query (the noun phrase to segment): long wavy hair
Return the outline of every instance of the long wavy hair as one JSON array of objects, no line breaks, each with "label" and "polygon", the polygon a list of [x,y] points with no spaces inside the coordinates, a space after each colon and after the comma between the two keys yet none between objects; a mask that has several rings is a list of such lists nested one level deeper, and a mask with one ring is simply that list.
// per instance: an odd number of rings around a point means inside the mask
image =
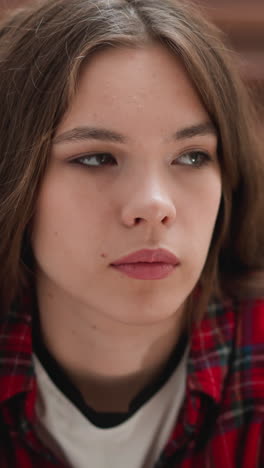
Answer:
[{"label": "long wavy hair", "polygon": [[[200,317],[212,296],[240,298],[263,294],[264,246],[264,206],[263,199],[264,161],[260,143],[256,112],[235,65],[235,56],[225,44],[224,35],[191,4],[182,0],[45,0],[15,11],[7,16],[0,25],[0,237],[0,307],[4,312],[13,300],[34,276],[34,260],[30,245],[30,226],[33,218],[38,191],[48,163],[52,141],[58,125],[69,106],[75,92],[81,70],[90,58],[98,49],[114,47],[142,47],[150,41],[157,41],[170,50],[182,61],[194,85],[218,132],[218,155],[220,163],[223,189],[220,207],[207,259],[199,281],[200,286],[195,307],[189,307],[189,320]],[[188,298],[191,305],[193,294]]]}]

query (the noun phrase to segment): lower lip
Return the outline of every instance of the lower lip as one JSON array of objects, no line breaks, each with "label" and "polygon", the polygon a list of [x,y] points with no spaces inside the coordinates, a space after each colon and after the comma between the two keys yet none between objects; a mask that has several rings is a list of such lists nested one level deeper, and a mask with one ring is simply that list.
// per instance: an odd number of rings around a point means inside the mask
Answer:
[{"label": "lower lip", "polygon": [[146,280],[156,280],[165,278],[171,274],[175,270],[176,265],[164,263],[156,262],[158,263],[145,263],[138,263],[124,264],[116,265],[112,265],[115,269],[123,273],[129,277],[137,279]]}]

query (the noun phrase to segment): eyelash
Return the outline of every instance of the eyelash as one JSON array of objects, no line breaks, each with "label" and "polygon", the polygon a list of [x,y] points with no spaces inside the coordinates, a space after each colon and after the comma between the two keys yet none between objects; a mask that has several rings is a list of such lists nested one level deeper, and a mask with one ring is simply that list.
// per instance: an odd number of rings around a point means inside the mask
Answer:
[{"label": "eyelash", "polygon": [[[112,166],[117,165],[116,159],[109,153],[95,153],[93,154],[88,154],[77,158],[71,161],[71,163],[85,166],[90,169],[97,169],[101,167]],[[197,169],[201,168],[210,162],[211,158],[208,153],[201,151],[190,151],[185,153],[184,153],[173,161],[177,161],[172,165],[178,165],[189,166]],[[183,163],[179,162],[180,159],[186,157],[186,156],[191,158],[200,157],[200,163],[196,164]],[[84,164],[84,160],[90,160],[93,158],[97,159],[97,164]]]},{"label": "eyelash", "polygon": [[[92,154],[88,154],[80,157],[73,160],[72,163],[74,163],[85,166],[89,168],[94,168],[92,169],[98,168],[103,166],[116,165],[116,161],[114,157],[109,153],[96,153]],[[108,163],[110,159],[112,160],[112,163],[111,164],[107,163],[108,164],[102,164],[102,162],[101,160],[101,164],[96,165],[94,164],[85,164],[81,161],[83,161],[86,159],[88,160],[94,158],[103,158],[101,157],[105,157],[108,159]]]}]

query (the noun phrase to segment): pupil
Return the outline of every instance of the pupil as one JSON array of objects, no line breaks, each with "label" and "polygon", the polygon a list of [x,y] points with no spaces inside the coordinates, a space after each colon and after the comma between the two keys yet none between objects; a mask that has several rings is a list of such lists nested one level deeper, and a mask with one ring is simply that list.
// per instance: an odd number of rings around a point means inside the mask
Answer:
[{"label": "pupil", "polygon": [[98,162],[103,163],[103,165],[106,161],[106,155],[102,154],[103,155],[99,155],[98,158]]}]

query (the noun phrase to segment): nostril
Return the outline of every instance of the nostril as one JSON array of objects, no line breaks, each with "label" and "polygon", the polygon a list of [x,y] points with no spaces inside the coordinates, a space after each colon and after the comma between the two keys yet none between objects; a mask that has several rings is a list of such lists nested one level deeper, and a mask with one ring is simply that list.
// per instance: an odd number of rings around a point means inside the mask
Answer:
[{"label": "nostril", "polygon": [[136,218],[135,219],[135,223],[136,225],[140,223],[141,219],[142,218],[138,217]]}]

